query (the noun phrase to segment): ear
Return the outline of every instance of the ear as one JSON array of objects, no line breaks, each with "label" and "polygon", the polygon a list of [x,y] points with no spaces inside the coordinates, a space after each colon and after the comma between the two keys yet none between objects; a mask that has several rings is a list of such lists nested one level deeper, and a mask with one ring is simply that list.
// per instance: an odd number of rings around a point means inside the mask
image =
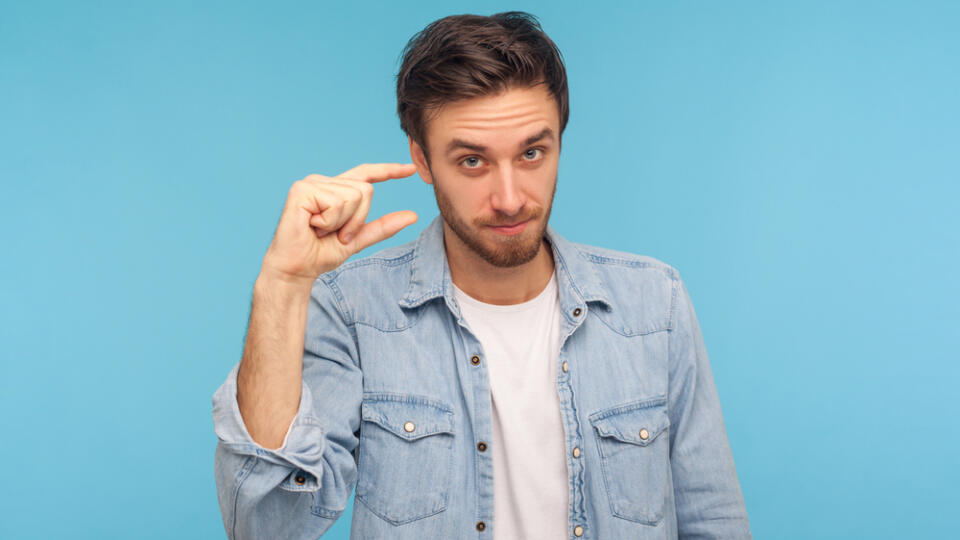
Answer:
[{"label": "ear", "polygon": [[415,142],[412,138],[408,136],[411,158],[418,170],[419,175],[424,182],[432,185],[433,181],[429,168],[426,161],[426,157],[422,149],[419,144]]}]

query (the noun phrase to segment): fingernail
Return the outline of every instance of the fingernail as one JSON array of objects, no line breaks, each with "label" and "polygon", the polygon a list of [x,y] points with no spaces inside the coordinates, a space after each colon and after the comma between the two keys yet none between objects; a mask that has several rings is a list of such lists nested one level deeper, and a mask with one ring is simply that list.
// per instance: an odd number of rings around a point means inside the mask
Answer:
[{"label": "fingernail", "polygon": [[343,243],[345,244],[350,242],[353,238],[353,233],[348,233],[344,235],[343,239]]}]

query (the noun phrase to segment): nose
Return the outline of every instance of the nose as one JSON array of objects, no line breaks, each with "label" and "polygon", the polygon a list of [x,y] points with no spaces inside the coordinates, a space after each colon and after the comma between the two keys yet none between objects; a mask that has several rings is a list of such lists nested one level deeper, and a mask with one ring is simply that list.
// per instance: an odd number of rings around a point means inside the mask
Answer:
[{"label": "nose", "polygon": [[511,165],[505,165],[499,169],[497,173],[493,179],[494,185],[491,196],[491,205],[496,212],[509,216],[515,216],[520,213],[525,203],[525,199],[520,192],[518,178],[516,173]]}]

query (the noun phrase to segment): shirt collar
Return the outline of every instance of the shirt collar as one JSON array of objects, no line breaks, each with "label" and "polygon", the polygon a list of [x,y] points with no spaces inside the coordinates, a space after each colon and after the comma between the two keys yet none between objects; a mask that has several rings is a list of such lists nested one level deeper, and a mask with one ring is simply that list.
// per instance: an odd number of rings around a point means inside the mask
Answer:
[{"label": "shirt collar", "polygon": [[[419,235],[415,244],[410,279],[405,293],[399,303],[401,307],[414,308],[434,298],[445,297],[449,303],[454,294],[448,263],[444,247],[442,216],[438,215]],[[610,296],[590,262],[575,245],[559,235],[549,223],[544,233],[552,248],[562,304],[571,305],[594,301],[601,302],[610,307]]]}]

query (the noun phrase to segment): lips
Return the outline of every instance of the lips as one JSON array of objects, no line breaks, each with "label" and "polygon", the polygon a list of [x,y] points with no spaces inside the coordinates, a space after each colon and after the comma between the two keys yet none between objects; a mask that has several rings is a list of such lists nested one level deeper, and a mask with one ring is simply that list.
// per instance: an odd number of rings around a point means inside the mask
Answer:
[{"label": "lips", "polygon": [[529,219],[524,221],[508,225],[490,226],[493,230],[499,233],[508,235],[520,233],[526,227],[530,220]]}]

